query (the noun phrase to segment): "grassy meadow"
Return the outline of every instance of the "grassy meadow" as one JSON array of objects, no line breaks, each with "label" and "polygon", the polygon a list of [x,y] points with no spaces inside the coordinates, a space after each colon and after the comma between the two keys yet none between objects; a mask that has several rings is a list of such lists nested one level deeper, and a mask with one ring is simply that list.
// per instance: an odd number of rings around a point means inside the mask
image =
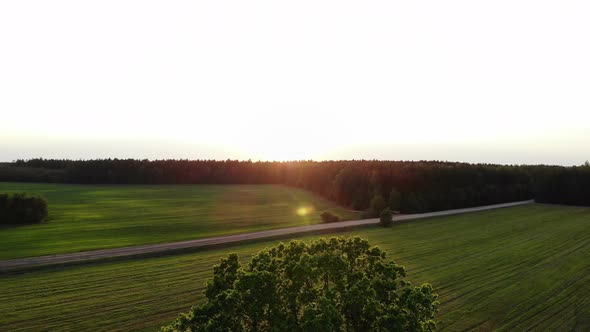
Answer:
[{"label": "grassy meadow", "polygon": [[[344,209],[309,192],[284,186],[272,185],[149,185],[124,186],[120,185],[84,185],[5,183],[0,182],[0,193],[25,192],[42,195],[48,200],[49,220],[41,224],[16,227],[0,228],[0,259],[5,259],[155,243],[184,240],[319,223],[322,210],[329,210],[345,219],[358,219],[359,213]],[[297,214],[297,209],[307,206],[306,215]]]},{"label": "grassy meadow", "polygon": [[[529,205],[475,213],[413,221],[386,229],[374,227],[339,233],[344,236],[360,235],[387,250],[390,257],[407,267],[409,279],[416,283],[431,282],[440,296],[439,328],[452,331],[477,330],[588,330],[590,324],[590,208]],[[206,279],[211,276],[212,265],[229,252],[238,252],[244,261],[259,249],[278,242],[269,241],[174,256],[55,268],[12,275],[0,275],[0,331],[46,330],[77,331],[83,330],[104,331],[157,330],[160,325],[167,323],[195,303],[203,300],[202,292]]]}]

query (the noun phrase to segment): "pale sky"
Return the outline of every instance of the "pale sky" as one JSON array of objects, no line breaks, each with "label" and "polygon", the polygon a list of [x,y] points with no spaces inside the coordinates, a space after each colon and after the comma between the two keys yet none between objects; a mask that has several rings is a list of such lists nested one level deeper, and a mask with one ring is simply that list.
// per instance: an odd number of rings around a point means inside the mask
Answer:
[{"label": "pale sky", "polygon": [[274,160],[305,159],[428,159],[502,163],[580,164],[590,157],[590,1],[320,1],[224,1],[104,1],[53,1],[0,0],[0,161],[37,157],[56,158],[192,158]]}]

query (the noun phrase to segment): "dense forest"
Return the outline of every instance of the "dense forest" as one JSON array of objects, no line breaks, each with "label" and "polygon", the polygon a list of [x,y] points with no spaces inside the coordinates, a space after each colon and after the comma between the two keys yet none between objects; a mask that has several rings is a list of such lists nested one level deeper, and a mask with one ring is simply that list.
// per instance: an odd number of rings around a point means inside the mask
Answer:
[{"label": "dense forest", "polygon": [[535,198],[537,202],[558,204],[579,205],[590,206],[590,164],[587,161],[585,165],[577,167],[560,167],[546,168],[537,172],[535,178]]},{"label": "dense forest", "polygon": [[407,213],[423,212],[524,200],[533,198],[533,174],[536,166],[510,166],[430,161],[411,162],[407,161],[381,161],[373,160],[333,161],[259,162],[228,160],[224,161],[206,160],[135,160],[131,159],[75,160],[30,159],[0,166],[0,181],[57,182],[91,184],[283,184],[308,190],[356,210],[364,210],[372,208],[377,212],[385,205],[395,210]]}]

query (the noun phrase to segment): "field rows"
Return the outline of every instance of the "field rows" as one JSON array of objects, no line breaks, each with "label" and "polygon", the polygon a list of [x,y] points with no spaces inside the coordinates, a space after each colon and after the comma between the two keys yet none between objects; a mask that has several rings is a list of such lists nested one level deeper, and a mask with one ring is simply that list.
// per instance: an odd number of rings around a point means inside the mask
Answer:
[{"label": "field rows", "polygon": [[[389,256],[407,267],[409,277],[414,283],[431,282],[440,295],[442,304],[438,317],[440,328],[447,330],[555,330],[590,330],[590,209],[531,205],[462,215],[428,219],[397,225],[391,229],[369,228],[340,234],[345,236],[360,235],[387,250]],[[252,252],[276,242],[272,241],[175,256],[57,268],[15,275],[0,276],[0,293],[4,295],[0,305],[0,330],[7,331],[53,330],[68,331],[82,330],[105,331],[154,330],[202,299],[201,291],[214,263],[229,252],[238,252],[245,261]]]},{"label": "field rows", "polygon": [[[25,192],[46,196],[49,206],[49,221],[43,224],[0,229],[0,260],[81,251],[178,241],[320,223],[320,213],[324,210],[332,211],[347,220],[358,219],[359,213],[344,209],[309,192],[284,186],[272,185],[177,185],[161,186],[139,185],[91,185],[0,183],[0,192]],[[314,208],[306,215],[297,215],[297,209],[303,207]]]}]

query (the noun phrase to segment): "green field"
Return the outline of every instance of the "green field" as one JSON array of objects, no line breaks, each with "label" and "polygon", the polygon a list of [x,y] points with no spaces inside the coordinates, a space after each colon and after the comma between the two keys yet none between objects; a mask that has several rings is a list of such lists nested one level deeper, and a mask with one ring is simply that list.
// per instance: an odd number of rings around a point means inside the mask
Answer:
[{"label": "green field", "polygon": [[[184,240],[319,223],[322,210],[330,210],[345,219],[359,219],[359,213],[343,209],[309,192],[284,186],[272,185],[207,185],[124,186],[4,183],[0,182],[0,192],[25,192],[42,195],[47,198],[49,205],[49,221],[42,224],[9,228],[0,228],[0,259],[5,259],[126,246]],[[313,207],[313,211],[303,216],[296,213],[299,207]]]},{"label": "green field", "polygon": [[[492,329],[515,330],[590,330],[590,209],[585,208],[530,205],[504,209],[408,222],[388,229],[374,227],[341,233],[346,236],[360,235],[387,250],[391,257],[408,268],[409,278],[416,283],[430,281],[441,296],[440,327],[449,330],[488,330]],[[272,241],[175,256],[57,268],[14,275],[0,276],[0,330],[123,331],[141,329],[154,330],[202,299],[201,291],[205,281],[211,274],[211,267],[221,256],[236,251],[245,259],[253,252],[277,241]]]}]

